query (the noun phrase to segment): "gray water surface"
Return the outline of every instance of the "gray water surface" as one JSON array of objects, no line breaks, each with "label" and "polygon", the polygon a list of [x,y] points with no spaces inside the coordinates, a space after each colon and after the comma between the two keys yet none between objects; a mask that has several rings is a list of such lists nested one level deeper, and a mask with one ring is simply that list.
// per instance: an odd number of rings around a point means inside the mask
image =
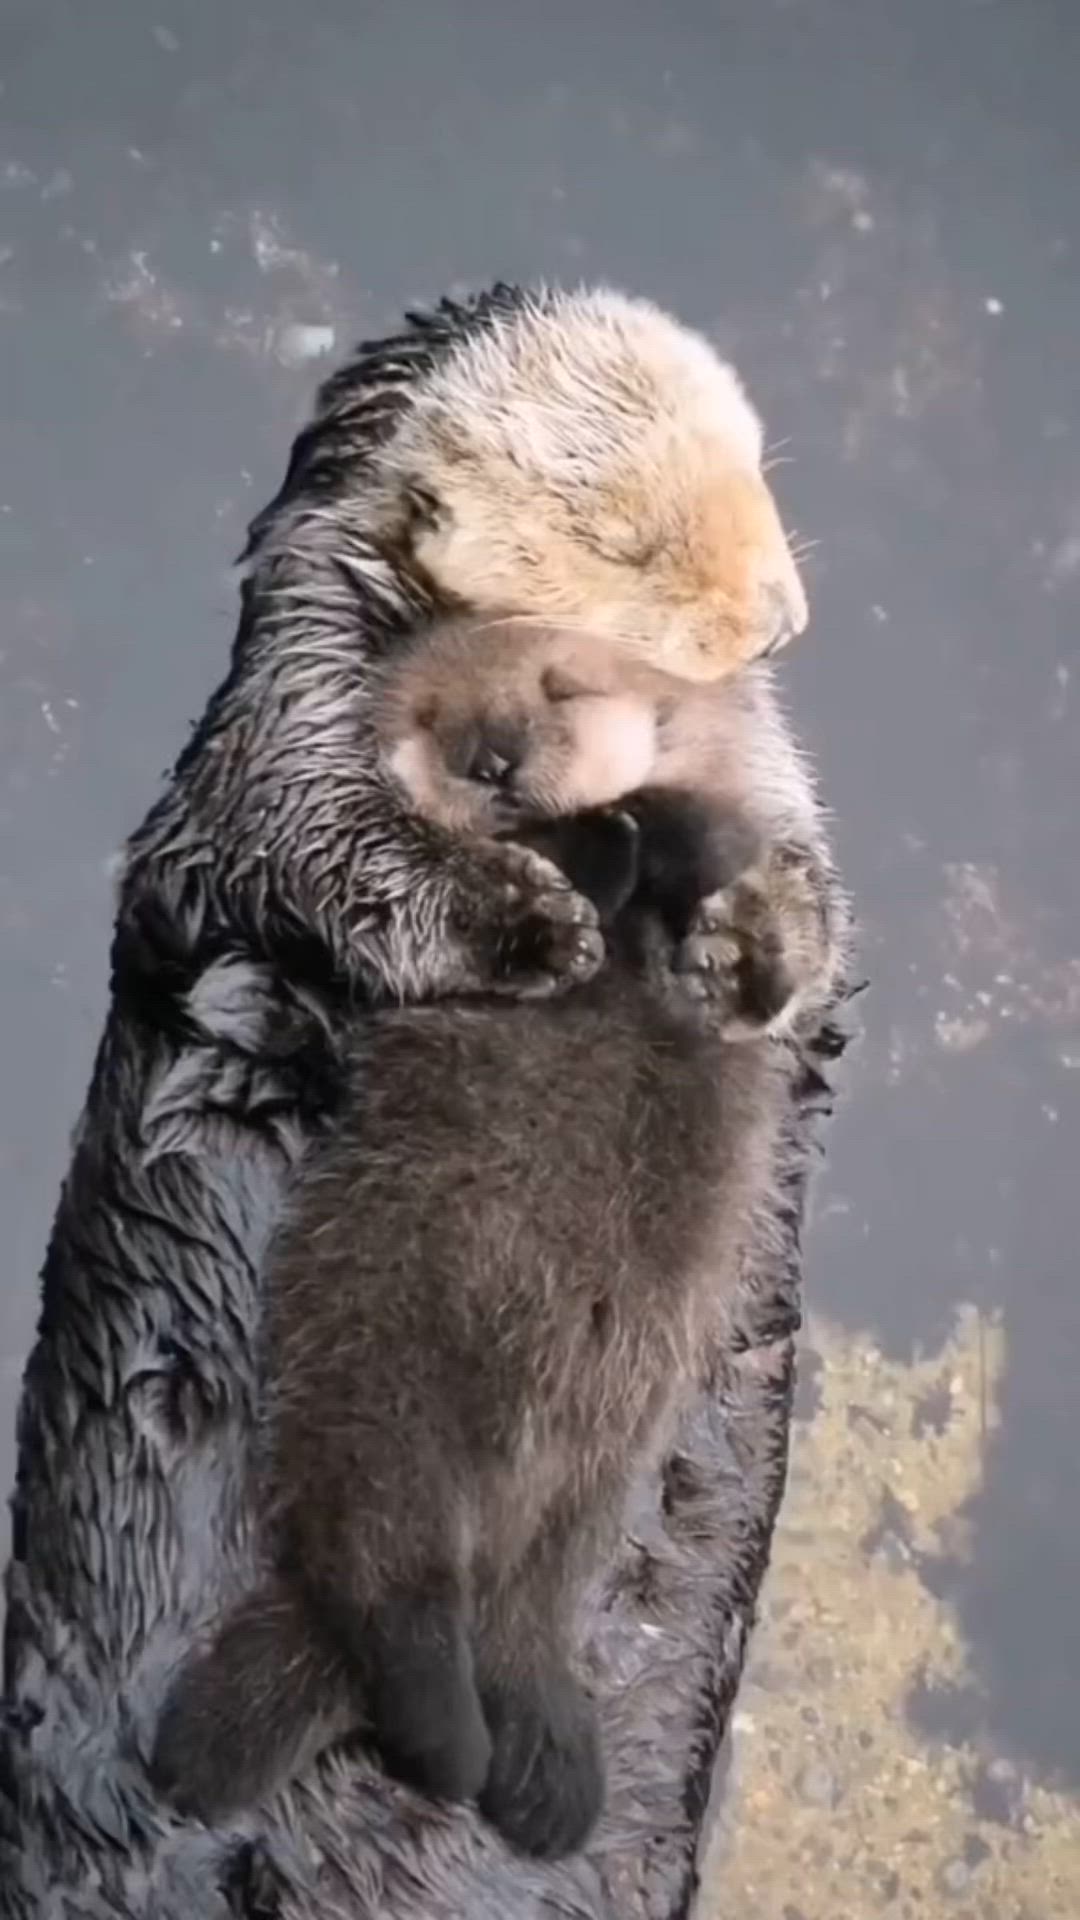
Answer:
[{"label": "gray water surface", "polygon": [[1065,0],[546,0],[172,1],[5,0],[0,15],[0,323],[6,400],[0,490],[0,1022],[0,1190],[10,1279],[0,1295],[1,1478],[10,1480],[16,1379],[32,1335],[39,1260],[102,1015],[112,852],[143,812],[224,663],[236,607],[228,569],[250,513],[273,493],[317,377],[356,335],[385,331],[408,301],[502,277],[613,280],[668,304],[732,352],[787,459],[774,476],[791,522],[819,543],[808,570],[815,626],[784,669],[797,722],[819,760],[873,983],[807,1246],[808,1336],[796,1464],[759,1655],[734,1747],[730,1841],[715,1865],[715,1910],[756,1893],[765,1920],[888,1911],[1041,1916],[1080,1908],[1080,1300],[1076,1253],[1080,1180],[1080,890],[1077,879],[1080,550],[1079,10]]}]

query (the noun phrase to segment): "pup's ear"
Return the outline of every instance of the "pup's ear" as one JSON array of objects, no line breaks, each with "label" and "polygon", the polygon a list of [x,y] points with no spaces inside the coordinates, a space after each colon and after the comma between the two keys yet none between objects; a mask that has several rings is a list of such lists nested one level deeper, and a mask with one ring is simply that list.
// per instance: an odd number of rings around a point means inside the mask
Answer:
[{"label": "pup's ear", "polygon": [[440,708],[438,698],[433,694],[427,694],[418,699],[412,711],[412,718],[417,728],[423,731],[433,730],[439,718]]},{"label": "pup's ear", "polygon": [[553,704],[585,696],[595,696],[604,692],[597,680],[588,680],[581,673],[562,664],[554,664],[544,669],[541,676],[541,688],[546,698]]}]

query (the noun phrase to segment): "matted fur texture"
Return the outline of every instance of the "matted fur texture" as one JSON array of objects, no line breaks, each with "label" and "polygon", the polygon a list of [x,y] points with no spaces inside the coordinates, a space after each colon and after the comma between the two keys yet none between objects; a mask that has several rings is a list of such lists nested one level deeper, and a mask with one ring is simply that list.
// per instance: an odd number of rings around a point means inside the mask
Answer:
[{"label": "matted fur texture", "polygon": [[[807,1008],[787,1050],[791,1104],[769,1207],[754,1223],[724,1351],[660,1478],[638,1489],[617,1561],[593,1603],[587,1663],[602,1713],[610,1781],[609,1810],[586,1856],[549,1868],[509,1856],[471,1813],[441,1810],[388,1781],[360,1755],[333,1754],[261,1812],[217,1832],[178,1822],[149,1794],[143,1765],[166,1684],[196,1629],[248,1582],[253,1559],[244,1471],[253,1422],[260,1260],[291,1170],[309,1137],[332,1118],[341,1045],[364,989],[404,994],[474,983],[450,936],[443,845],[429,845],[404,822],[357,747],[364,664],[435,601],[430,567],[417,564],[416,526],[387,521],[388,450],[416,432],[414,402],[522,316],[557,340],[579,296],[530,297],[501,287],[473,304],[414,319],[400,337],[362,350],[324,389],[315,421],[297,443],[283,492],[254,526],[234,661],[158,804],[131,844],[116,920],[112,1003],[46,1260],[42,1316],[21,1405],[0,1747],[0,1909],[7,1920],[377,1920],[675,1920],[688,1912],[714,1758],[739,1673],[785,1471],[803,1196],[816,1115],[827,1101],[823,1064],[842,1044],[831,1017],[842,989],[838,968],[826,1006]],[[795,812],[815,840],[837,929],[845,916],[804,776],[762,675],[755,697]],[[778,559],[764,597],[798,626],[797,590]],[[411,469],[421,527],[430,524],[422,474]]]}]

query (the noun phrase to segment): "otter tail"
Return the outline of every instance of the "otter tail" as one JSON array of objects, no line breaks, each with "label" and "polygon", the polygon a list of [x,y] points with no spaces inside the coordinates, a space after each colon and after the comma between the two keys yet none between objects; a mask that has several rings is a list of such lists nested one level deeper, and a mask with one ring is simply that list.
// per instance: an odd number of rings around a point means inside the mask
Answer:
[{"label": "otter tail", "polygon": [[314,1633],[302,1599],[281,1582],[269,1582],[235,1608],[208,1649],[189,1658],[172,1685],[159,1722],[150,1763],[150,1776],[157,1790],[180,1811],[214,1823],[257,1804],[315,1757],[326,1745],[359,1724],[363,1712],[343,1660]]}]

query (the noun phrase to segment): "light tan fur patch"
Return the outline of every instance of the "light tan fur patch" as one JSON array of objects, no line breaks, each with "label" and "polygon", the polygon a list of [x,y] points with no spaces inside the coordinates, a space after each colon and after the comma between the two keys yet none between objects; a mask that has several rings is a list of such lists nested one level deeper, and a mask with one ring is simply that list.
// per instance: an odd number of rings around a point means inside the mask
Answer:
[{"label": "light tan fur patch", "polygon": [[522,307],[455,355],[426,383],[381,462],[384,514],[393,518],[411,500],[417,519],[408,536],[419,564],[446,597],[480,612],[504,612],[608,634],[640,658],[691,681],[718,679],[805,629],[808,605],[774,500],[761,471],[762,427],[735,373],[706,342],[647,302],[603,292],[552,296],[551,304]]}]

